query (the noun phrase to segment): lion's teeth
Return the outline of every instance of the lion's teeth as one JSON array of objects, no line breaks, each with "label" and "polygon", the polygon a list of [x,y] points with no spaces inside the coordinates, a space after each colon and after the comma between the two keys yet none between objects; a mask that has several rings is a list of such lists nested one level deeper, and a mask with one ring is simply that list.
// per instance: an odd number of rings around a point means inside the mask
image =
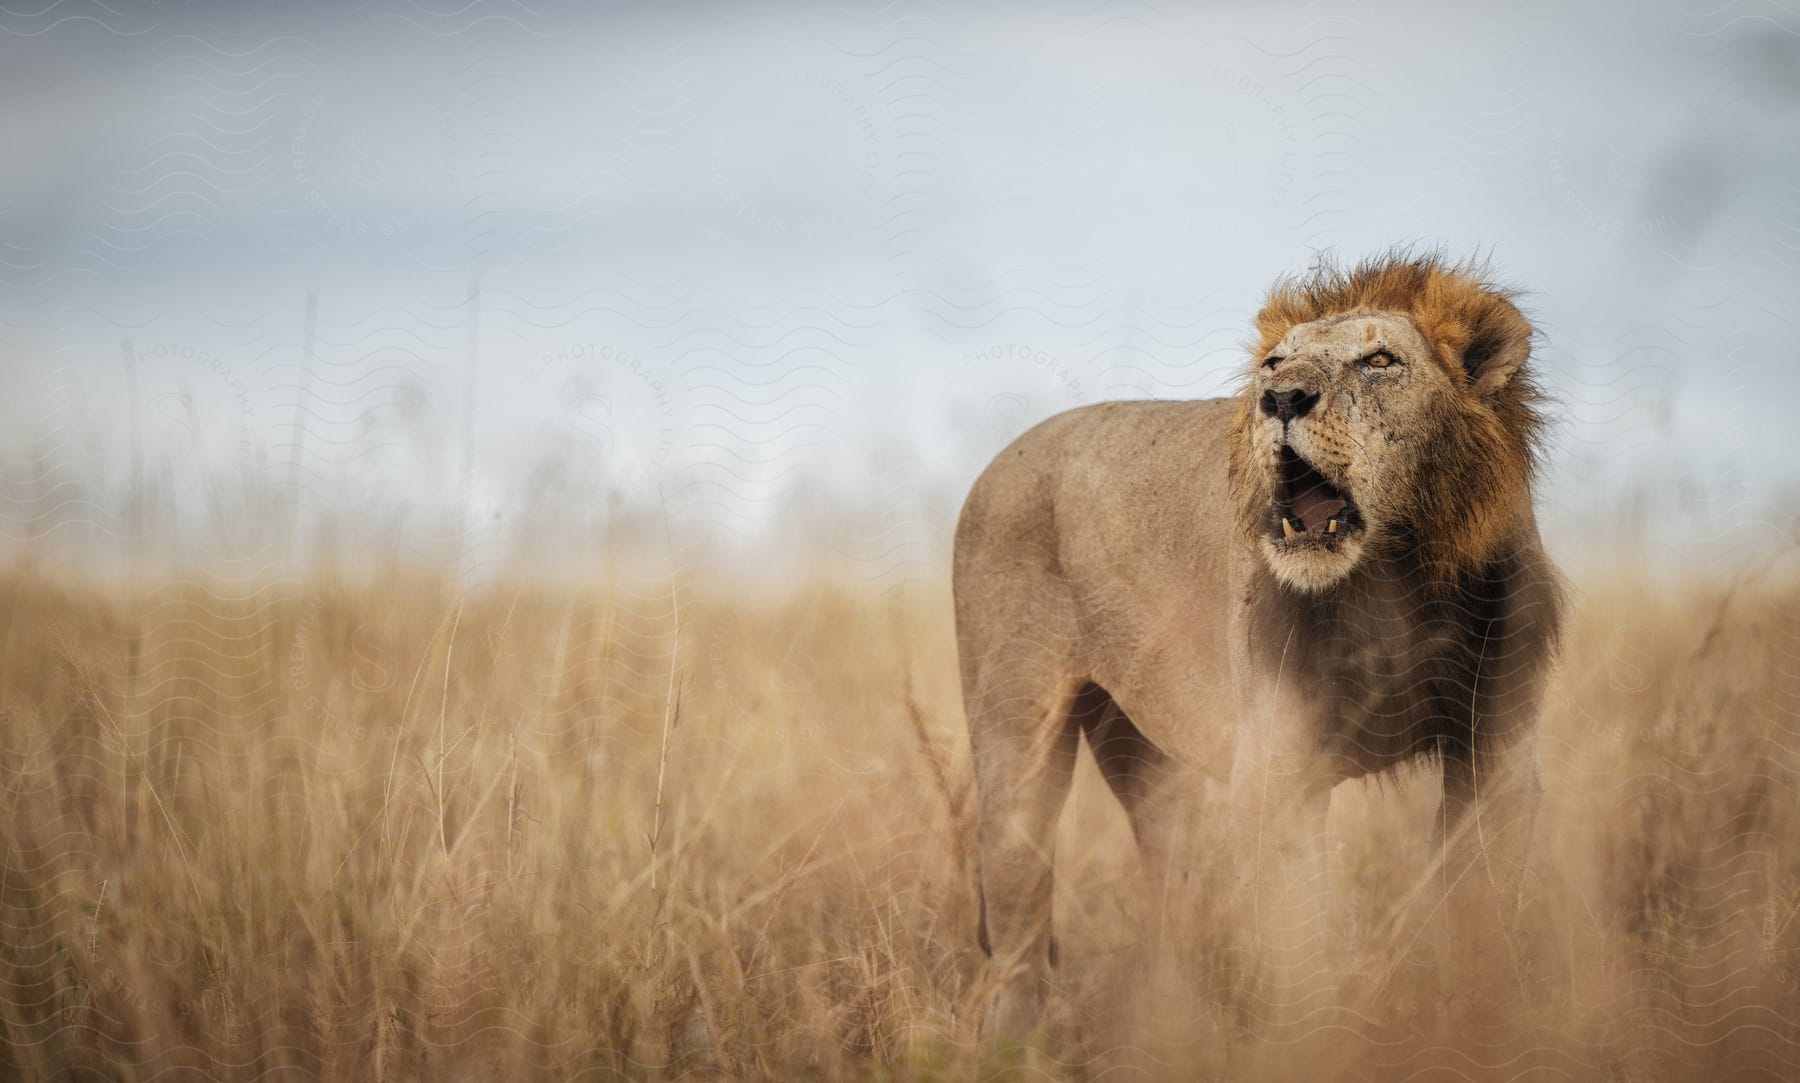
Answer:
[{"label": "lion's teeth", "polygon": [[1339,528],[1339,522],[1334,518],[1328,521],[1326,532],[1329,534],[1337,533]]},{"label": "lion's teeth", "polygon": [[1290,538],[1294,537],[1297,533],[1291,521],[1286,518],[1282,518],[1282,525],[1284,537]]}]

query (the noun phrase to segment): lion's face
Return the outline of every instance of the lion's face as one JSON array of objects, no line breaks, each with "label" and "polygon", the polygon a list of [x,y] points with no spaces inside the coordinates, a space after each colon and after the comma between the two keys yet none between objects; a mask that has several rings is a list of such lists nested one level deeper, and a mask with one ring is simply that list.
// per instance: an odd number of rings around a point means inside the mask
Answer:
[{"label": "lion's face", "polygon": [[1540,425],[1536,384],[1526,370],[1534,331],[1504,290],[1485,284],[1474,267],[1403,255],[1375,259],[1347,271],[1325,265],[1307,278],[1278,281],[1255,320],[1259,336],[1232,430],[1231,473],[1240,530],[1279,581],[1294,589],[1318,593],[1342,581],[1375,554],[1408,559],[1435,580],[1479,566],[1531,523],[1530,486]]},{"label": "lion's face", "polygon": [[1463,363],[1471,343],[1434,340],[1411,312],[1360,310],[1293,324],[1255,358],[1243,409],[1249,472],[1257,490],[1248,510],[1260,553],[1279,580],[1301,591],[1322,591],[1346,578],[1371,549],[1405,546],[1448,551],[1457,564],[1479,559],[1494,539],[1528,513],[1529,435],[1511,431],[1499,390],[1528,350],[1528,332],[1507,345],[1508,369],[1493,369],[1497,347],[1484,343],[1470,366]]},{"label": "lion's face", "polygon": [[1277,577],[1300,589],[1319,590],[1340,581],[1357,565],[1370,539],[1399,518],[1421,455],[1429,452],[1414,435],[1429,430],[1439,402],[1455,393],[1410,317],[1382,312],[1336,316],[1295,326],[1256,363],[1249,393],[1254,402],[1251,457],[1262,473],[1269,499],[1259,547]]}]

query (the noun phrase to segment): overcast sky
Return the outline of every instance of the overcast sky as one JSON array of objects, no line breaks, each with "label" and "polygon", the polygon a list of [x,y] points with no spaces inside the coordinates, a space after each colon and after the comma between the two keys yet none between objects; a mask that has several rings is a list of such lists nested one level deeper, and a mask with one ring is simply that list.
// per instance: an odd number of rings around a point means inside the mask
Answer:
[{"label": "overcast sky", "polygon": [[781,539],[809,508],[855,518],[842,543],[878,574],[931,567],[960,492],[992,453],[1033,421],[1084,401],[1228,393],[1259,297],[1276,275],[1406,242],[1489,256],[1545,334],[1536,365],[1560,402],[1543,516],[1565,560],[1632,540],[1670,557],[1704,559],[1794,528],[1800,304],[1800,16],[1773,3],[1490,5],[1475,19],[1438,4],[1063,3],[958,5],[665,5],[637,14],[542,1],[328,5],[37,0],[0,10],[0,271],[7,281],[0,347],[7,387],[0,530],[113,538],[208,524],[260,491],[287,493],[313,510],[383,517],[397,540],[448,528],[493,555],[567,521],[591,530],[663,495],[674,531],[726,541]]}]

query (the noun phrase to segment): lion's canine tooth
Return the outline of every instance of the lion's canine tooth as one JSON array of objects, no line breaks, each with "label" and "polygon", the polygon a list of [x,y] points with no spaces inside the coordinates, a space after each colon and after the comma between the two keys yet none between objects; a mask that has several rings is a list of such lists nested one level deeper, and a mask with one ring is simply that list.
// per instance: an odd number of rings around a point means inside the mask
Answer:
[{"label": "lion's canine tooth", "polygon": [[1290,520],[1284,517],[1282,520],[1282,526],[1284,537],[1291,538],[1296,535],[1296,531]]},{"label": "lion's canine tooth", "polygon": [[1334,534],[1338,532],[1339,526],[1338,520],[1334,518],[1328,521],[1326,532],[1329,534]]}]

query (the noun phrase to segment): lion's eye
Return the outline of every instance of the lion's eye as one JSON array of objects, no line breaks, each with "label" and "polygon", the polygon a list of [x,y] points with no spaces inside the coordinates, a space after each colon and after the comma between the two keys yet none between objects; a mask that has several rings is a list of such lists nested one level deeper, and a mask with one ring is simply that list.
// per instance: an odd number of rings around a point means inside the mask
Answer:
[{"label": "lion's eye", "polygon": [[1262,362],[1263,367],[1268,368],[1272,368],[1285,359],[1285,357],[1278,355],[1271,355]]},{"label": "lion's eye", "polygon": [[1378,351],[1361,359],[1359,363],[1374,368],[1385,368],[1398,363],[1398,359],[1386,351]]}]

